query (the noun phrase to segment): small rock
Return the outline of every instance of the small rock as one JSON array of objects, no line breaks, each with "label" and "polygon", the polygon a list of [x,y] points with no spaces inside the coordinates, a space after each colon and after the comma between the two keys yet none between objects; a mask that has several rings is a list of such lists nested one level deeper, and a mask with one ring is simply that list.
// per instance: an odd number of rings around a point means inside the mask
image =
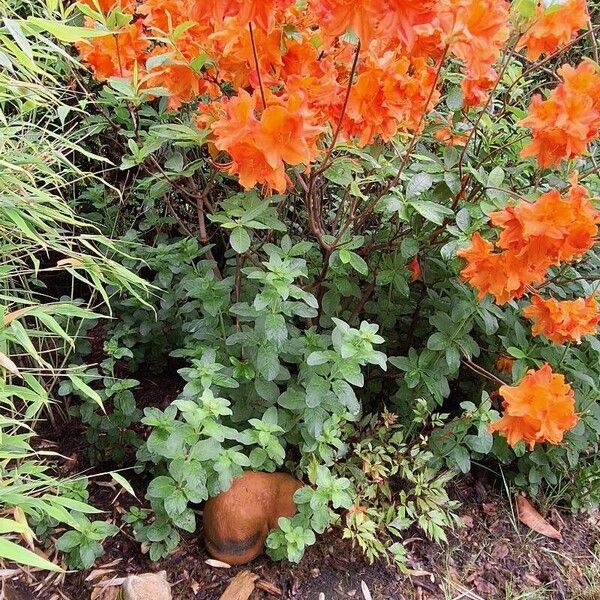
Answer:
[{"label": "small rock", "polygon": [[157,573],[147,573],[139,575],[131,575],[127,577],[123,583],[122,588],[124,595],[124,600],[172,600],[171,589],[166,577],[166,571],[161,571]]}]

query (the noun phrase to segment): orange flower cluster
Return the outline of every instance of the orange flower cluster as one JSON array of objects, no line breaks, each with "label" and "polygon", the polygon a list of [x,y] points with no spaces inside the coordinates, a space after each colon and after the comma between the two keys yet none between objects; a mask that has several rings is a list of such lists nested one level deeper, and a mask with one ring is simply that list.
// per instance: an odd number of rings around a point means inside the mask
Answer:
[{"label": "orange flower cluster", "polygon": [[240,89],[238,96],[229,100],[224,106],[225,114],[211,125],[215,138],[214,143],[217,150],[226,150],[232,159],[228,169],[230,174],[238,174],[240,183],[246,190],[260,182],[281,193],[285,191],[287,184],[285,165],[309,165],[318,154],[316,141],[322,129],[310,125],[310,112],[301,96],[292,96],[284,103],[270,104],[262,113],[259,119],[256,115],[257,97]]},{"label": "orange flower cluster", "polygon": [[344,138],[349,139],[356,138],[359,146],[364,146],[372,143],[377,135],[387,142],[401,129],[415,131],[419,126],[422,114],[439,100],[439,92],[435,90],[430,99],[430,94],[435,85],[435,74],[424,59],[419,58],[412,60],[395,52],[390,51],[379,57],[372,53],[367,57],[354,85],[344,117],[342,132]]},{"label": "orange flower cluster", "polygon": [[[229,154],[231,161],[227,167],[246,187],[258,183],[279,191],[284,189],[285,166],[308,165],[318,157],[318,138],[322,132],[339,130],[339,139],[365,146],[380,138],[386,141],[400,133],[413,133],[425,125],[424,117],[439,100],[439,64],[447,55],[460,59],[466,74],[463,84],[467,106],[482,102],[496,78],[493,67],[508,36],[508,1],[504,0],[311,0],[302,4],[289,0],[112,0],[80,0],[85,4],[107,14],[115,10],[131,18],[128,24],[103,36],[76,43],[82,60],[90,66],[96,78],[129,77],[136,71],[138,88],[154,95],[168,93],[168,108],[175,109],[187,102],[210,99],[210,108],[202,107],[198,122],[213,123],[213,147]],[[276,119],[288,144],[288,149],[279,156],[268,150],[263,131]],[[232,87],[241,107],[254,102],[246,124],[242,124],[230,96]],[[109,21],[99,16],[98,23],[88,18],[85,26],[103,29]],[[222,135],[235,122],[239,127],[240,136]],[[257,92],[268,100],[266,108],[255,102]],[[302,115],[300,130],[289,114]],[[350,31],[361,41],[358,49],[351,35],[343,35]],[[356,69],[350,69],[360,48]],[[351,85],[347,103],[344,96]]]},{"label": "orange flower cluster", "polygon": [[[139,20],[108,35],[78,42],[76,45],[82,60],[89,64],[93,71],[95,78],[101,82],[112,77],[131,77],[135,64],[141,62],[149,46],[149,42],[144,34],[142,24]],[[93,21],[86,17],[86,26],[93,27]]]},{"label": "orange flower cluster", "polygon": [[442,31],[442,38],[452,53],[464,63],[467,76],[462,83],[465,106],[473,106],[486,101],[488,91],[494,86],[498,76],[493,67],[510,35],[509,22],[510,4],[504,0],[443,0],[436,4]]},{"label": "orange flower cluster", "polygon": [[580,257],[593,246],[600,220],[600,214],[593,206],[584,187],[577,184],[575,177],[568,194],[564,197],[555,189],[543,194],[534,203],[523,202],[515,207],[509,207],[491,214],[491,223],[501,230],[496,246],[475,233],[469,247],[457,253],[467,261],[467,265],[460,274],[476,289],[481,299],[488,293],[494,296],[497,303],[501,305],[513,299],[520,298],[529,286],[543,281],[550,266],[575,259]]},{"label": "orange flower cluster", "polygon": [[598,137],[600,128],[600,77],[591,61],[584,61],[575,68],[565,64],[558,72],[563,80],[544,101],[538,94],[533,97],[528,116],[520,122],[532,130],[532,141],[521,152],[522,157],[535,157],[542,168],[560,164],[561,159],[571,159],[585,152],[589,143]]},{"label": "orange flower cluster", "polygon": [[583,336],[595,334],[600,318],[596,297],[580,298],[568,301],[558,301],[554,299],[543,299],[537,295],[532,298],[532,304],[523,310],[523,315],[535,322],[532,328],[533,335],[544,336],[556,344],[562,344],[571,342],[580,343]]},{"label": "orange flower cluster", "polygon": [[554,374],[549,364],[545,364],[541,369],[530,370],[517,386],[502,385],[498,391],[503,399],[504,414],[501,419],[489,426],[489,432],[499,432],[506,437],[509,444],[514,447],[518,442],[523,441],[532,449],[536,443],[548,442],[554,444],[561,443],[565,433],[574,427],[580,419],[575,412],[574,392],[562,374]]},{"label": "orange flower cluster", "polygon": [[535,15],[527,25],[525,32],[519,41],[516,48],[518,50],[526,48],[527,57],[531,60],[536,61],[543,55],[551,54],[567,44],[572,39],[576,36],[579,31],[587,26],[588,19],[585,0],[569,0],[561,4],[546,8],[543,1],[538,2]]}]

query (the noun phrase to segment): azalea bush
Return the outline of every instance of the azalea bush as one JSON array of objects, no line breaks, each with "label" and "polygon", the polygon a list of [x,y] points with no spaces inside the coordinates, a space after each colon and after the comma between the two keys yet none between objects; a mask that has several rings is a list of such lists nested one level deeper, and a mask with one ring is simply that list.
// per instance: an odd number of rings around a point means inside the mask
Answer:
[{"label": "azalea bush", "polygon": [[[133,465],[148,478],[147,505],[124,518],[154,560],[176,547],[181,531],[196,531],[194,505],[224,490],[245,470],[289,469],[308,484],[296,494],[299,512],[269,536],[272,556],[298,560],[317,535],[335,523],[371,557],[387,556],[404,566],[403,532],[413,525],[438,542],[456,521],[446,487],[453,477],[480,462],[497,472],[503,464],[514,485],[535,494],[552,492],[577,509],[598,495],[595,456],[600,432],[598,310],[596,296],[600,263],[595,251],[600,219],[596,199],[600,184],[594,152],[600,130],[600,80],[595,3],[486,0],[263,0],[259,2],[162,0],[85,0],[59,9],[62,21],[30,17],[18,23],[25,31],[48,31],[67,44],[86,69],[64,69],[82,94],[64,124],[86,132],[89,150],[110,163],[90,162],[103,181],[78,187],[72,207],[131,249],[121,262],[153,284],[149,298],[113,297],[114,321],[105,327],[104,361],[85,378],[107,408],[103,413],[88,395],[66,381],[61,394],[82,396],[74,411],[87,425],[91,456]],[[181,377],[182,393],[168,406],[147,405],[131,391],[142,377],[141,367]]]}]

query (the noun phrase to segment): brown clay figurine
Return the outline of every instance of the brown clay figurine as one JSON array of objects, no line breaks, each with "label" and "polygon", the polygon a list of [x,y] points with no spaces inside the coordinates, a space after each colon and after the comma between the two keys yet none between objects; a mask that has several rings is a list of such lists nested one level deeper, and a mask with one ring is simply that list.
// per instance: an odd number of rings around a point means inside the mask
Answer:
[{"label": "brown clay figurine", "polygon": [[292,496],[303,484],[287,473],[245,472],[243,476],[236,479],[228,490],[207,501],[204,508],[203,516],[205,541],[208,551],[214,558],[232,565],[244,564],[262,553],[269,530],[276,528],[280,517],[291,517],[297,510]]}]

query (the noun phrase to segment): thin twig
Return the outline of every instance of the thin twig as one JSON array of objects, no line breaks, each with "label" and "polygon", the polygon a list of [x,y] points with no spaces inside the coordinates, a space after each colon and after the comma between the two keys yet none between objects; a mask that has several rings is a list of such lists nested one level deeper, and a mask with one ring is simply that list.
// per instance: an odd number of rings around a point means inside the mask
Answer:
[{"label": "thin twig", "polygon": [[252,25],[250,21],[248,24],[251,43],[254,58],[259,86],[263,106],[263,110],[267,108],[267,105],[263,87],[261,75],[259,65]]},{"label": "thin twig", "polygon": [[330,145],[324,160],[320,167],[316,170],[315,175],[318,175],[326,170],[330,163],[331,156],[336,144],[342,128],[343,122],[347,108],[353,83],[354,76],[356,72],[360,50],[360,40],[356,47],[356,48],[347,86],[343,104],[339,119]]}]

